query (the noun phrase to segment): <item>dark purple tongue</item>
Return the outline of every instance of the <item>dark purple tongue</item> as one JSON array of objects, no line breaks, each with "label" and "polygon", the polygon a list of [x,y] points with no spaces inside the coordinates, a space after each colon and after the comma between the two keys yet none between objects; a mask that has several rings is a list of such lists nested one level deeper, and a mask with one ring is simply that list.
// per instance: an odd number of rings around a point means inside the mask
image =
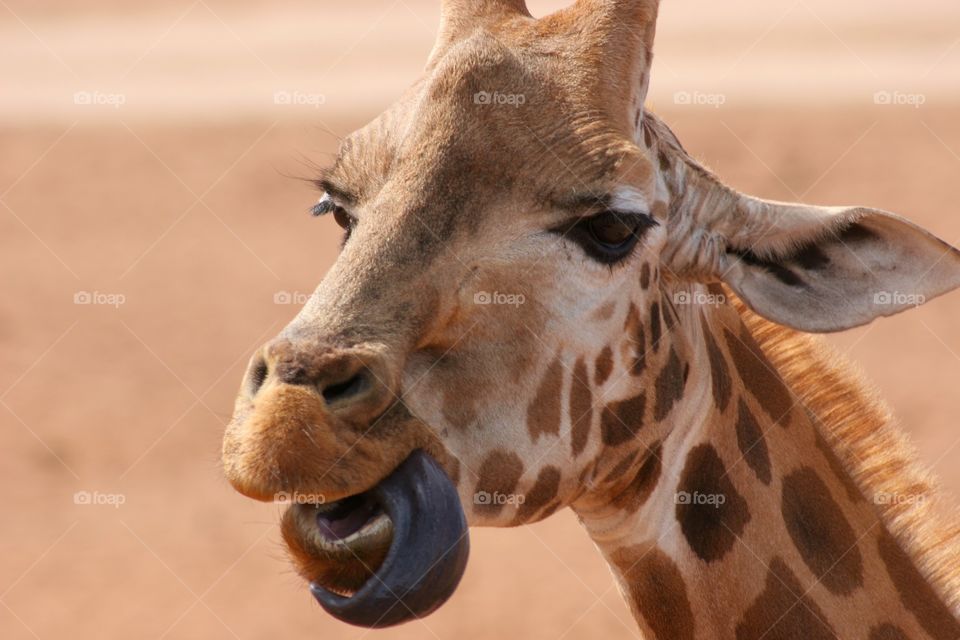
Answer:
[{"label": "dark purple tongue", "polygon": [[359,530],[374,517],[382,511],[375,501],[365,494],[344,499],[335,504],[332,509],[322,512],[318,512],[316,516],[316,523],[320,533],[328,540],[337,541],[347,537]]},{"label": "dark purple tongue", "polygon": [[352,596],[344,597],[330,591],[315,583],[310,584],[311,592],[326,611],[344,622],[370,628],[387,627],[425,616],[433,612],[453,594],[465,569],[469,551],[469,539],[466,521],[456,488],[434,459],[420,449],[412,453],[394,472],[366,494],[382,507],[393,523],[393,537],[387,555],[378,570]]}]

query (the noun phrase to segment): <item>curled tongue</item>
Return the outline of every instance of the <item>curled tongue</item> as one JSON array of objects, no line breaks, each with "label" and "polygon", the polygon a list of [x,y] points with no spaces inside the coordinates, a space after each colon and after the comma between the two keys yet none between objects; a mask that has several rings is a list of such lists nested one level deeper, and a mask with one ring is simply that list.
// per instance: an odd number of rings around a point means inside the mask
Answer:
[{"label": "curled tongue", "polygon": [[[423,451],[417,450],[378,485],[360,497],[383,509],[393,524],[393,538],[385,559],[376,572],[352,596],[346,597],[332,592],[315,583],[310,586],[313,595],[327,612],[345,622],[369,628],[387,627],[425,616],[433,612],[453,594],[465,570],[469,549],[468,528],[456,488],[435,460]],[[352,515],[337,519],[333,517],[340,509],[336,508],[324,514],[325,534],[341,535],[356,523]],[[358,528],[369,519],[368,514]]]},{"label": "curled tongue", "polygon": [[337,541],[348,537],[359,530],[372,519],[382,511],[375,501],[365,494],[344,499],[333,505],[331,509],[317,513],[316,522],[319,531],[327,540]]}]

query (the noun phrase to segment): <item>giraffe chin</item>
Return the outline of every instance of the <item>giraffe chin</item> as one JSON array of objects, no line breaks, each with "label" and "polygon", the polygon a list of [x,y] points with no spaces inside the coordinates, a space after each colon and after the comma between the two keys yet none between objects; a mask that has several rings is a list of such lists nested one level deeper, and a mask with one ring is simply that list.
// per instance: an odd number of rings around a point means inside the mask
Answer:
[{"label": "giraffe chin", "polygon": [[[386,478],[367,492],[350,498],[355,513],[361,511],[363,521],[348,528],[342,540],[330,541],[331,531],[321,511],[319,517],[322,534],[304,535],[303,529],[311,519],[303,505],[292,506],[284,516],[284,536],[304,574],[308,577],[312,594],[326,611],[341,621],[368,628],[387,627],[430,615],[453,594],[465,570],[469,552],[469,538],[466,520],[456,488],[437,462],[423,450],[415,450]],[[304,538],[316,541],[319,536],[323,540],[304,546]],[[342,518],[340,522],[348,520],[353,514]]]}]

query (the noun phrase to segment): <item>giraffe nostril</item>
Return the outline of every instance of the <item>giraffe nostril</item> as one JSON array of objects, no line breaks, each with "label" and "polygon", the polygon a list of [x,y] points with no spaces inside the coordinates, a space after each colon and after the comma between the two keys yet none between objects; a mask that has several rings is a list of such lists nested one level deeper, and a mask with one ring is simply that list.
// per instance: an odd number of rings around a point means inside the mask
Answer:
[{"label": "giraffe nostril", "polygon": [[252,366],[250,374],[250,385],[251,395],[255,395],[263,385],[268,375],[268,366],[264,358],[261,355]]},{"label": "giraffe nostril", "polygon": [[328,405],[349,400],[362,393],[370,387],[370,383],[367,376],[367,372],[362,370],[345,380],[340,382],[328,385],[322,389],[322,394]]}]

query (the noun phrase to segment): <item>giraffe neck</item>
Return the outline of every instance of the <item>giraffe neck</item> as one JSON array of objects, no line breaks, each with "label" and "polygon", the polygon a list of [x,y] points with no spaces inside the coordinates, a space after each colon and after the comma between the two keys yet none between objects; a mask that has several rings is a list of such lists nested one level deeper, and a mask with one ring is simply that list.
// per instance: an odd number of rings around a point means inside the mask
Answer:
[{"label": "giraffe neck", "polygon": [[[690,304],[673,309],[675,321],[663,350],[693,365],[681,384],[682,394],[665,419],[637,429],[650,443],[620,459],[621,478],[582,498],[574,508],[610,564],[647,638],[869,638],[960,638],[960,626],[929,581],[891,533],[889,508],[924,498],[929,487],[911,486],[901,495],[864,494],[828,442],[827,415],[778,371],[734,307]],[[861,393],[850,393],[842,412],[872,416],[879,413]],[[724,294],[721,290],[700,288],[688,292],[694,301]],[[825,385],[836,372],[823,371]]]}]

